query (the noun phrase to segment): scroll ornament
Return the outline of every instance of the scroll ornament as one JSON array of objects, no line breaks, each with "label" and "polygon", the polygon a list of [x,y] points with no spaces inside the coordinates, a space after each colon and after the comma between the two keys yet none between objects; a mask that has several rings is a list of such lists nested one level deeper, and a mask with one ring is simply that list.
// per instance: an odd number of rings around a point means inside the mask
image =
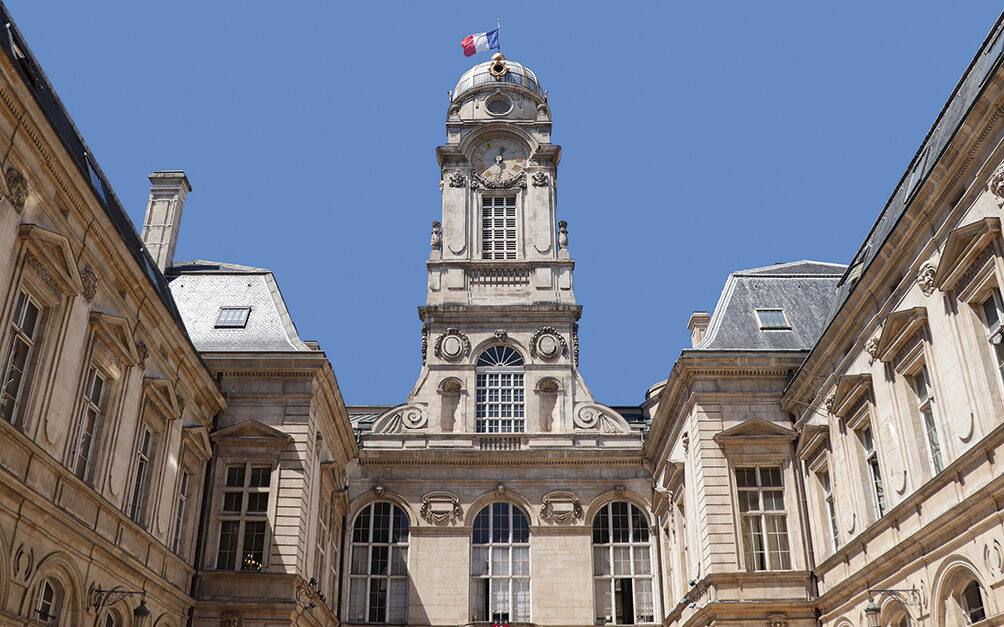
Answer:
[{"label": "scroll ornament", "polygon": [[630,433],[630,427],[624,419],[612,409],[596,403],[584,403],[577,408],[573,416],[573,423],[575,428],[583,430],[594,430],[604,433]]},{"label": "scroll ornament", "polygon": [[373,433],[401,433],[407,430],[420,429],[427,426],[428,418],[424,408],[416,405],[401,405],[386,412],[375,421],[372,428]]}]

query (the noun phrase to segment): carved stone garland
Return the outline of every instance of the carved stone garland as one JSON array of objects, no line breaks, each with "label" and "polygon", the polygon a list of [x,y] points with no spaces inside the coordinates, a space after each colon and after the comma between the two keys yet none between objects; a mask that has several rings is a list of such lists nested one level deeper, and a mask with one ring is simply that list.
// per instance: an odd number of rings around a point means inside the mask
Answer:
[{"label": "carved stone garland", "polygon": [[550,360],[556,358],[560,355],[568,355],[568,347],[565,339],[552,327],[546,326],[538,328],[531,337],[529,351],[532,356]]},{"label": "carved stone garland", "polygon": [[580,520],[585,516],[578,496],[569,492],[552,492],[543,497],[540,512],[541,520],[560,525],[568,525]]},{"label": "carved stone garland", "polygon": [[422,497],[422,506],[420,510],[420,516],[425,520],[434,525],[441,526],[460,521],[463,515],[463,510],[459,502],[459,497],[451,492],[441,491],[436,491],[429,493]]},{"label": "carved stone garland", "polygon": [[469,356],[471,349],[471,345],[470,341],[466,335],[458,329],[450,327],[438,337],[434,346],[434,354],[438,357],[450,361],[455,361]]},{"label": "carved stone garland", "polygon": [[472,189],[478,189],[479,186],[483,186],[487,189],[507,189],[515,187],[522,189],[526,189],[527,185],[525,172],[522,172],[517,176],[509,180],[495,181],[486,180],[479,175],[476,171],[471,170],[471,185]]}]

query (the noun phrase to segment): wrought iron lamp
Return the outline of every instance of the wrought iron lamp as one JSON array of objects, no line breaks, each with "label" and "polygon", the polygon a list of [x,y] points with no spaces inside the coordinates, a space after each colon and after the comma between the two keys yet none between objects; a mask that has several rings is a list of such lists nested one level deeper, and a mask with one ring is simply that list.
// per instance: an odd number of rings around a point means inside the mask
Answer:
[{"label": "wrought iron lamp", "polygon": [[866,606],[864,611],[868,627],[881,627],[881,616],[880,618],[881,608],[873,600],[869,600],[869,602]]},{"label": "wrought iron lamp", "polygon": [[120,590],[118,589],[106,590],[98,588],[92,591],[91,596],[92,599],[91,604],[95,611],[99,611],[103,608],[114,605],[131,596],[137,595],[141,595],[141,599],[139,605],[133,610],[134,624],[137,627],[143,627],[151,614],[145,603],[146,592],[142,590]]}]

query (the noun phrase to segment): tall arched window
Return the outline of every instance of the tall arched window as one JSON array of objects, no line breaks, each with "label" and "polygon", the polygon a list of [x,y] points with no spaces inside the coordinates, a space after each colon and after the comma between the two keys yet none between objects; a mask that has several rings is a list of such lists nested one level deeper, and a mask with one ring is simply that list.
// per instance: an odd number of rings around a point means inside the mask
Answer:
[{"label": "tall arched window", "polygon": [[498,433],[525,432],[524,382],[523,359],[517,351],[510,347],[502,345],[488,347],[478,358],[476,364],[476,432]]},{"label": "tall arched window", "polygon": [[648,519],[638,506],[625,502],[613,502],[601,508],[593,521],[593,549],[595,600],[597,624],[614,624],[621,625],[654,622],[654,608],[650,535]]},{"label": "tall arched window", "polygon": [[51,578],[45,578],[39,584],[32,618],[36,621],[48,625],[59,625],[62,613],[65,595],[61,585],[55,580]]},{"label": "tall arched window", "polygon": [[388,502],[377,502],[368,505],[359,512],[353,525],[352,536],[348,614],[346,622],[387,623],[404,624],[407,619],[408,589],[408,555],[409,525],[408,518],[400,507]]},{"label": "tall arched window", "polygon": [[506,502],[497,502],[484,507],[475,518],[472,541],[472,558],[471,562],[472,586],[471,612],[473,621],[485,621],[506,620],[512,622],[530,622],[530,610],[529,520],[521,509]]},{"label": "tall arched window", "polygon": [[964,616],[965,624],[973,624],[986,619],[986,614],[981,587],[977,581],[973,580],[964,587],[960,596],[960,604],[962,608]]}]

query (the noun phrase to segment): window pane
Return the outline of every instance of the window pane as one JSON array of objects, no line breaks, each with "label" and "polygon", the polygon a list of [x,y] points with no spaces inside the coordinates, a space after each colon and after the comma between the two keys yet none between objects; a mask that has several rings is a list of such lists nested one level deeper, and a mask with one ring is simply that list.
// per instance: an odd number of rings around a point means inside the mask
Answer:
[{"label": "window pane", "polygon": [[372,541],[384,543],[389,542],[390,534],[390,503],[381,502],[373,504],[373,534]]},{"label": "window pane", "polygon": [[408,551],[407,547],[394,547],[391,553],[392,557],[391,564],[391,575],[399,575],[403,576],[408,574],[407,565],[408,555]]},{"label": "window pane", "polygon": [[597,624],[604,624],[612,622],[613,618],[612,613],[611,580],[607,579],[596,579],[594,587],[594,591],[596,606],[596,620]]},{"label": "window pane", "polygon": [[599,544],[605,544],[610,542],[610,535],[608,515],[608,510],[609,506],[604,506],[595,517],[593,523],[593,542]]},{"label": "window pane", "polygon": [[512,541],[515,543],[525,543],[529,542],[529,523],[524,513],[518,507],[512,507],[513,534]]},{"label": "window pane", "polygon": [[251,469],[251,478],[250,487],[267,487],[270,485],[271,467],[255,467]]},{"label": "window pane", "polygon": [[235,569],[236,565],[237,548],[239,533],[239,521],[222,521],[221,528],[217,564],[217,569],[231,570]]},{"label": "window pane", "polygon": [[635,608],[636,622],[654,622],[654,605],[652,583],[650,579],[637,579],[634,581],[635,587]]},{"label": "window pane", "polygon": [[247,511],[250,513],[263,513],[267,512],[268,506],[269,495],[266,491],[259,493],[248,493],[248,504]]},{"label": "window pane", "polygon": [[370,507],[366,507],[357,517],[353,530],[353,542],[364,543],[369,542],[370,536]]},{"label": "window pane", "polygon": [[598,546],[594,548],[594,576],[605,576],[610,574],[610,565],[611,563],[610,548],[606,546]]},{"label": "window pane", "polygon": [[262,521],[245,522],[243,554],[245,560],[249,557],[255,562],[262,565],[263,559],[264,543],[266,527],[266,523]]},{"label": "window pane", "polygon": [[625,547],[615,546],[613,549],[613,575],[631,575],[631,547]]},{"label": "window pane", "polygon": [[616,502],[610,504],[611,512],[611,536],[613,542],[629,542],[630,538],[628,516],[628,504],[624,502]]},{"label": "window pane", "polygon": [[225,513],[240,513],[242,510],[243,492],[224,492],[224,498],[222,510]]},{"label": "window pane", "polygon": [[350,570],[351,574],[367,574],[368,570],[368,548],[365,546],[353,546],[352,549]]},{"label": "window pane", "polygon": [[530,581],[525,579],[523,580],[513,580],[513,610],[511,620],[522,622],[529,622],[530,618]]},{"label": "window pane", "polygon": [[225,483],[227,487],[244,487],[245,466],[241,465],[239,466],[230,466],[227,470],[227,475]]},{"label": "window pane", "polygon": [[471,570],[471,574],[475,576],[489,575],[489,547],[474,547],[472,551]]},{"label": "window pane", "polygon": [[368,596],[367,581],[365,578],[353,578],[350,580],[349,601],[349,614],[352,620],[356,622],[365,622],[367,618],[367,600]]},{"label": "window pane", "polygon": [[389,611],[388,618],[390,623],[404,624],[407,619],[407,603],[408,579],[390,579]]},{"label": "window pane", "polygon": [[488,544],[490,536],[489,524],[490,516],[490,509],[487,507],[480,511],[476,517],[474,524],[473,536],[472,540],[474,544]]},{"label": "window pane", "polygon": [[382,578],[375,578],[370,580],[369,609],[369,622],[386,622],[387,597],[387,580]]},{"label": "window pane", "polygon": [[647,519],[640,509],[631,504],[632,524],[632,538],[633,542],[648,542],[649,536],[649,531]]},{"label": "window pane", "polygon": [[371,551],[370,574],[375,575],[388,575],[389,553],[389,546],[373,545],[370,550]]},{"label": "window pane", "polygon": [[492,503],[492,524],[493,528],[492,537],[492,542],[509,542],[510,538],[509,529],[509,520],[510,506],[506,503]]},{"label": "window pane", "polygon": [[646,546],[642,547],[634,547],[634,574],[645,574],[643,575],[651,574],[650,553],[649,547]]},{"label": "window pane", "polygon": [[505,546],[501,547],[492,547],[492,562],[491,567],[493,576],[507,576],[510,574],[509,569],[509,548]]}]

